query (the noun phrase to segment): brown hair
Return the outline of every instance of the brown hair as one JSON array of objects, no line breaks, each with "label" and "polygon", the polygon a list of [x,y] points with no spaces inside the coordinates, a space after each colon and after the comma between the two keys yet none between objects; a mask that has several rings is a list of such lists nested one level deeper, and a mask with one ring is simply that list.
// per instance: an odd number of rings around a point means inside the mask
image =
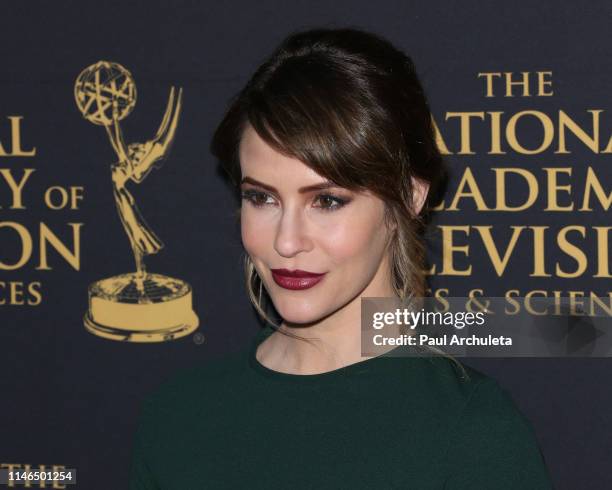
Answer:
[{"label": "brown hair", "polygon": [[[290,34],[256,71],[246,85],[233,99],[228,111],[214,133],[210,151],[219,159],[235,187],[239,188],[241,173],[238,151],[245,125],[250,124],[261,138],[278,152],[301,161],[320,175],[349,190],[369,190],[385,202],[385,221],[396,224],[389,248],[394,292],[403,300],[425,296],[425,248],[423,237],[430,210],[440,202],[449,177],[437,145],[428,103],[411,58],[380,36],[352,28],[338,29],[314,29]],[[250,299],[260,315],[272,324],[262,305],[262,283],[249,257],[245,253],[245,276]],[[412,206],[413,187],[411,177],[430,184],[427,198],[420,213],[415,213]]]}]

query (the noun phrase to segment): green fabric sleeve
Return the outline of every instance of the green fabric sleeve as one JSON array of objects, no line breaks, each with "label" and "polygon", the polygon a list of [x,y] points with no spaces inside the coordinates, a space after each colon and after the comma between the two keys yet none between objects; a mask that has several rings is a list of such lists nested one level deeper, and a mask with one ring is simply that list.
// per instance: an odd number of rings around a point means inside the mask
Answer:
[{"label": "green fabric sleeve", "polygon": [[149,399],[145,399],[142,404],[138,421],[138,426],[133,437],[131,461],[129,472],[129,490],[161,490],[151,469],[147,451],[147,443],[145,439],[145,435],[148,427],[152,420]]},{"label": "green fabric sleeve", "polygon": [[516,406],[510,395],[491,378],[487,378],[475,386],[450,435],[449,445],[445,457],[449,472],[443,489],[450,490],[548,490],[553,488],[544,459],[531,424]]}]

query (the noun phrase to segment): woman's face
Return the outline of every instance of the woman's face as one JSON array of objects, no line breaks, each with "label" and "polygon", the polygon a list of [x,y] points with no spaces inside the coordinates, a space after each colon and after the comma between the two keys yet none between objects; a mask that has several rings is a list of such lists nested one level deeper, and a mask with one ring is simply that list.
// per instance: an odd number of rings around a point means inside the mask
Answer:
[{"label": "woman's face", "polygon": [[[383,220],[384,202],[370,193],[357,193],[335,186],[322,189],[304,189],[311,186],[326,183],[324,179],[300,161],[280,154],[261,139],[249,124],[241,139],[240,154],[242,181],[241,231],[243,243],[277,310],[286,323],[310,323],[333,313],[360,296],[389,296],[393,294],[389,275],[386,248],[390,234]],[[320,274],[318,282],[312,279],[288,278],[274,272],[275,269],[299,270]]]}]

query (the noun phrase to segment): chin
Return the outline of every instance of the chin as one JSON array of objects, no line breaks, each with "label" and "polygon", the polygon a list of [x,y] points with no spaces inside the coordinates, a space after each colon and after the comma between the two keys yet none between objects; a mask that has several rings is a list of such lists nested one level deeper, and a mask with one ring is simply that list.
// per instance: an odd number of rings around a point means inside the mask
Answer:
[{"label": "chin", "polygon": [[284,321],[288,323],[301,324],[307,324],[315,322],[323,317],[325,313],[322,308],[316,306],[311,303],[294,299],[291,299],[285,302],[275,303],[275,308]]}]

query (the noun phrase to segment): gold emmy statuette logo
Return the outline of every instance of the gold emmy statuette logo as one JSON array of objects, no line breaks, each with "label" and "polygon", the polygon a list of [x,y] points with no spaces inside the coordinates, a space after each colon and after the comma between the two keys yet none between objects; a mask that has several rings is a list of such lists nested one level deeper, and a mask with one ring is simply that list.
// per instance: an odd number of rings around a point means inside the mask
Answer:
[{"label": "gold emmy statuette logo", "polygon": [[189,284],[181,280],[145,271],[143,256],[159,252],[165,246],[142,217],[133,196],[126,187],[128,180],[140,184],[154,167],[159,168],[168,153],[176,131],[182,103],[182,87],[179,91],[175,101],[175,88],[171,87],[166,110],[160,126],[154,138],[144,143],[125,144],[119,122],[131,112],[136,103],[136,87],[130,72],[115,62],[101,61],[88,67],[79,74],[74,89],[76,103],[84,118],[93,124],[104,126],[118,159],[111,167],[114,196],[119,216],[130,241],[135,260],[136,271],[99,280],[89,285],[89,308],[84,317],[85,328],[92,333],[108,339],[137,342],[153,342],[169,340],[187,335],[198,327],[199,321],[192,308],[192,289]]}]

